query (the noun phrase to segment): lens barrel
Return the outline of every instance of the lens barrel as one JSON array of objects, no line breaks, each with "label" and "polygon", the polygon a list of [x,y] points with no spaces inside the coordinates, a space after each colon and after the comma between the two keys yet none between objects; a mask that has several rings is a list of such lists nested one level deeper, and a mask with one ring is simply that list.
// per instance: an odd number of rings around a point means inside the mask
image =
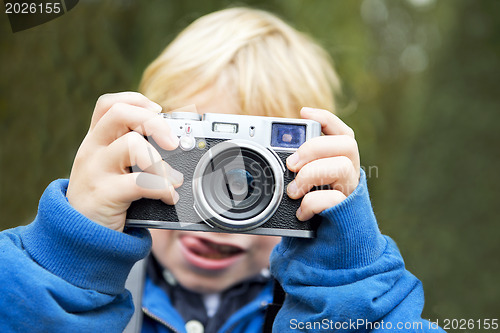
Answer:
[{"label": "lens barrel", "polygon": [[265,223],[274,213],[280,204],[283,194],[283,178],[284,166],[275,153],[261,146],[245,140],[228,140],[216,145],[203,155],[196,167],[193,176],[193,193],[195,208],[202,219],[223,229],[240,231],[253,229]]}]

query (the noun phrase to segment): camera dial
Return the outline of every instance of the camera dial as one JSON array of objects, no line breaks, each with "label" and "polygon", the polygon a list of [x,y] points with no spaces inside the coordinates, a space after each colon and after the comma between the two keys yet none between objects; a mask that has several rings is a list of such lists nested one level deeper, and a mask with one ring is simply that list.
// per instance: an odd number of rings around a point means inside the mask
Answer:
[{"label": "camera dial", "polygon": [[164,117],[164,118],[171,119],[181,119],[197,121],[201,121],[202,117],[200,114],[193,112],[175,111],[173,112],[167,113],[163,113]]}]

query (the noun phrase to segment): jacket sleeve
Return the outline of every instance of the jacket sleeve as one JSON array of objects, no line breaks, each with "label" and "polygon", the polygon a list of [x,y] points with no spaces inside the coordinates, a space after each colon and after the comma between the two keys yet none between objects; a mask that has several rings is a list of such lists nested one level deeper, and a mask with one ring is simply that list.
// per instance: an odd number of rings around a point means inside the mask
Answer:
[{"label": "jacket sleeve", "polygon": [[49,185],[40,200],[38,213],[34,221],[28,225],[0,232],[0,307],[2,311],[0,318],[0,332],[98,332],[104,330],[108,332],[122,332],[133,313],[133,306],[130,293],[123,288],[129,272],[134,263],[147,255],[151,245],[150,233],[145,229],[128,229],[123,233],[117,232],[94,223],[72,208],[65,196],[68,180],[58,180]]},{"label": "jacket sleeve", "polygon": [[274,322],[273,332],[284,332],[293,330],[304,331],[375,332],[443,332],[443,330],[431,323],[421,319],[424,300],[422,284],[418,279],[405,269],[404,262],[395,243],[388,237],[380,233],[371,205],[368,193],[365,173],[361,171],[360,183],[353,193],[341,203],[320,213],[323,218],[315,239],[284,238],[281,243],[276,246],[271,255],[271,273],[279,281],[286,293],[286,299]]}]

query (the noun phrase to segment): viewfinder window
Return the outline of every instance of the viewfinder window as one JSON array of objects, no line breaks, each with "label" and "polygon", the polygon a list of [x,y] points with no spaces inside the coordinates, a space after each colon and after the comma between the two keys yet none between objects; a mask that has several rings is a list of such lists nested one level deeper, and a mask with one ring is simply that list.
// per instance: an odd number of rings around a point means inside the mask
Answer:
[{"label": "viewfinder window", "polygon": [[297,148],[305,142],[306,136],[306,126],[304,125],[293,124],[277,123],[272,123],[271,146],[275,147],[286,148]]},{"label": "viewfinder window", "polygon": [[226,133],[237,133],[238,131],[238,124],[232,123],[228,123],[214,122],[212,128],[213,132]]}]

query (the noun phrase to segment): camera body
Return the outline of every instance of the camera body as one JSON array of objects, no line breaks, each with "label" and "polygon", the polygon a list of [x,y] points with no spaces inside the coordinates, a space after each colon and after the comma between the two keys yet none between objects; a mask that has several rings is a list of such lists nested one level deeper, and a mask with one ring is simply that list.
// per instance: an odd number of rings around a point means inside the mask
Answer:
[{"label": "camera body", "polygon": [[306,140],[321,135],[321,126],[318,122],[310,120],[212,113],[201,115],[189,112],[174,112],[162,115],[164,121],[168,121],[172,131],[180,138],[179,147],[172,151],[162,150],[150,137],[148,139],[167,163],[184,174],[184,182],[177,190],[180,198],[175,205],[167,205],[159,200],[141,199],[133,202],[127,211],[126,226],[198,231],[237,233],[312,238],[318,225],[318,216],[304,222],[296,219],[296,211],[300,205],[301,199],[295,200],[286,196],[286,187],[296,176],[286,168],[286,158],[294,152]]}]

